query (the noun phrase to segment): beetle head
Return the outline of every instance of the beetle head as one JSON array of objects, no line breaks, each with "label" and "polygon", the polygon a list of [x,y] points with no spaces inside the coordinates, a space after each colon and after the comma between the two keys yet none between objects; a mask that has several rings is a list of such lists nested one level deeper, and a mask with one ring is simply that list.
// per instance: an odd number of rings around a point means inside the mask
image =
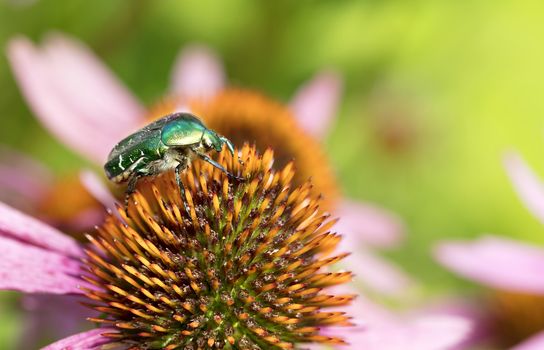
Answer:
[{"label": "beetle head", "polygon": [[223,149],[223,145],[226,145],[229,151],[233,156],[234,152],[234,148],[232,144],[228,139],[223,136],[219,135],[213,131],[208,129],[204,133],[202,140],[204,145],[208,149],[213,149],[219,152]]}]

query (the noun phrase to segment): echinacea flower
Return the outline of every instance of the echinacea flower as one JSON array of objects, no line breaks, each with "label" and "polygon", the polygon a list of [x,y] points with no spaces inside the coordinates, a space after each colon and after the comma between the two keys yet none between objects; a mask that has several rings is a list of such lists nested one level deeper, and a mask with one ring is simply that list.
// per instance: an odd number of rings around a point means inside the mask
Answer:
[{"label": "echinacea flower", "polygon": [[[517,350],[535,350],[544,349],[544,317],[542,311],[544,307],[544,280],[542,276],[544,269],[544,248],[492,235],[487,235],[472,242],[443,242],[436,251],[437,259],[445,266],[464,277],[485,285],[493,290],[493,300],[490,304],[491,311],[487,321],[494,331],[492,335],[500,346],[507,347]],[[509,154],[506,158],[506,168],[518,194],[528,208],[538,220],[544,223],[544,187],[541,181],[517,154]]]},{"label": "echinacea flower", "polygon": [[24,37],[13,39],[8,46],[8,56],[17,81],[31,108],[42,123],[65,144],[101,166],[112,146],[124,137],[153,119],[178,109],[193,108],[200,112],[208,126],[235,140],[255,142],[262,149],[272,147],[278,156],[278,164],[283,165],[294,159],[298,174],[297,183],[301,183],[311,176],[317,193],[322,194],[328,210],[342,218],[337,228],[346,234],[346,239],[358,252],[345,262],[355,266],[359,263],[355,258],[365,262],[366,272],[357,274],[367,285],[383,294],[403,294],[410,280],[394,266],[375,255],[367,246],[386,247],[395,245],[401,238],[402,224],[396,216],[372,205],[344,198],[341,194],[331,166],[318,140],[323,137],[332,126],[334,113],[340,96],[341,80],[336,74],[329,72],[321,74],[299,90],[288,108],[252,91],[225,88],[225,74],[219,61],[208,48],[191,46],[182,51],[174,66],[171,90],[162,102],[148,109],[141,105],[136,99],[82,43],[58,34],[50,34],[41,47],[36,47]]},{"label": "echinacea flower", "polygon": [[118,208],[118,216],[110,214],[95,236],[87,236],[91,244],[85,247],[54,229],[0,203],[0,252],[4,258],[0,261],[0,288],[32,293],[38,292],[65,295],[81,295],[88,299],[84,304],[102,314],[89,319],[102,327],[62,340],[44,349],[100,349],[102,345],[152,349],[236,348],[243,349],[291,349],[302,343],[341,344],[345,341],[333,334],[324,334],[319,329],[325,326],[351,326],[349,315],[335,309],[350,303],[354,294],[327,294],[327,288],[350,281],[352,273],[345,271],[329,272],[326,267],[342,259],[347,254],[333,255],[341,236],[330,231],[335,221],[319,207],[319,197],[312,194],[310,182],[297,186],[291,185],[295,172],[291,164],[277,171],[272,168],[273,155],[270,150],[259,156],[254,147],[245,146],[240,152],[243,163],[225,151],[216,160],[231,172],[243,177],[244,181],[231,180],[221,171],[202,161],[196,161],[182,176],[186,191],[185,200],[190,208],[190,215],[185,211],[172,173],[166,173],[140,185],[138,191],[130,196],[128,208]]}]

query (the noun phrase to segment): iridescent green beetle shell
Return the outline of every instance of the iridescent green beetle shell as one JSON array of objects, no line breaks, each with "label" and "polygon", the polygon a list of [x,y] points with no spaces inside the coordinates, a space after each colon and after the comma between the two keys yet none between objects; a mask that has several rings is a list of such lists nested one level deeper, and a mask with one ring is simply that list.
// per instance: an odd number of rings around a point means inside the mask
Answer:
[{"label": "iridescent green beetle shell", "polygon": [[141,169],[145,169],[148,164],[162,159],[168,149],[175,147],[185,147],[198,144],[203,140],[205,134],[211,132],[215,135],[212,131],[206,128],[199,119],[192,115],[187,113],[178,113],[161,118],[127,137],[118,143],[109,154],[108,159],[104,167],[107,177],[115,182],[123,182],[127,180]]},{"label": "iridescent green beetle shell", "polygon": [[208,129],[203,125],[201,121],[189,115],[185,115],[185,118],[181,119],[176,119],[165,124],[163,128],[162,127],[161,138],[162,142],[167,146],[186,146],[198,143],[202,140],[204,134]]}]

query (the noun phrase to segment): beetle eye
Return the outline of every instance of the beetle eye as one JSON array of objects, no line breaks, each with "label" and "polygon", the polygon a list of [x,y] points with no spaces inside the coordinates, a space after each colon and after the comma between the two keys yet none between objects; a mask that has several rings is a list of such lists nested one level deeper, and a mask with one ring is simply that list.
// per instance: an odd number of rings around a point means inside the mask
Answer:
[{"label": "beetle eye", "polygon": [[210,148],[211,142],[209,136],[206,134],[204,134],[201,140],[201,145],[202,145],[206,148]]},{"label": "beetle eye", "polygon": [[205,138],[204,141],[204,145],[207,149],[211,149],[213,146],[213,145],[210,139],[209,138]]},{"label": "beetle eye", "polygon": [[203,140],[204,147],[209,150],[214,149],[219,152],[221,149],[222,144],[216,134],[212,131],[208,130],[208,132],[204,135]]}]

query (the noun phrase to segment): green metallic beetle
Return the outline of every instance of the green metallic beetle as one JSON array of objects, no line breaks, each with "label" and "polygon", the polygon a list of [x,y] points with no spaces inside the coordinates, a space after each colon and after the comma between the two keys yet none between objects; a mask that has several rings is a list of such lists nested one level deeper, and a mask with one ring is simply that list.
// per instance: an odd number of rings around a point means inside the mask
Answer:
[{"label": "green metallic beetle", "polygon": [[123,183],[128,181],[127,196],[133,192],[139,178],[158,174],[174,169],[176,178],[185,208],[189,212],[185,199],[185,191],[179,174],[186,169],[193,158],[198,157],[224,172],[230,178],[237,180],[245,180],[230,173],[221,165],[209,157],[206,152],[213,150],[220,152],[225,144],[231,154],[234,155],[234,147],[228,139],[207,128],[197,117],[188,113],[175,113],[166,116],[150,124],[130,135],[118,143],[110,153],[104,168],[107,178],[116,183]]}]

